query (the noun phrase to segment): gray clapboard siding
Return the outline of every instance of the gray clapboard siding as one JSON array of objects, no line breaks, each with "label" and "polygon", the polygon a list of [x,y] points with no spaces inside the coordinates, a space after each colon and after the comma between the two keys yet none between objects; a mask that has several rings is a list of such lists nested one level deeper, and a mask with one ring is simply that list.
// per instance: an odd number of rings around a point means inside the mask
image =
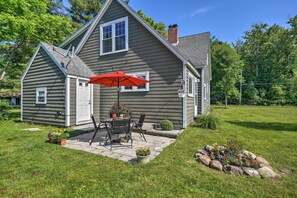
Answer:
[{"label": "gray clapboard siding", "polygon": [[93,85],[93,114],[95,118],[95,119],[98,123],[100,120],[100,86],[98,85]]},{"label": "gray clapboard siding", "polygon": [[76,48],[85,34],[87,29],[83,32],[77,37],[65,46],[64,45],[63,49],[68,49],[70,45],[71,45]]},{"label": "gray clapboard siding", "polygon": [[[147,92],[122,92],[120,98],[120,102],[124,103],[130,106],[133,112],[133,117],[137,119],[142,112],[147,113],[146,122],[158,122],[164,119],[170,119],[178,129],[182,127],[182,99],[178,97],[177,93],[182,77],[182,69],[183,63],[146,29],[140,23],[115,1],[113,1],[100,22],[100,24],[128,16],[129,20],[129,51],[107,55],[100,56],[100,39],[99,24],[95,29],[79,54],[80,58],[97,74],[109,73],[115,71],[123,71],[127,73],[134,72],[144,72],[149,71],[150,85],[150,90]],[[116,100],[117,94],[116,88],[108,88],[101,85],[100,94],[100,117],[105,118],[109,116],[109,109]]]},{"label": "gray clapboard siding", "polygon": [[[23,81],[23,121],[36,123],[57,125],[61,126],[65,126],[65,77],[64,75],[53,61],[44,50],[45,49],[41,48],[40,49],[28,72]],[[47,104],[43,105],[39,104],[36,104],[36,87],[47,87]],[[58,111],[61,114],[57,114]]]}]

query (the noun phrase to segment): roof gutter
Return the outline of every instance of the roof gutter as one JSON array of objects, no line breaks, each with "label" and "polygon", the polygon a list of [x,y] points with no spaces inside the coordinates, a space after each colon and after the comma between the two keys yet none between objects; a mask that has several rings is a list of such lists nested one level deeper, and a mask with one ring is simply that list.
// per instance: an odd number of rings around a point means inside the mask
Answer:
[{"label": "roof gutter", "polygon": [[183,63],[185,64],[183,65],[186,65],[189,70],[194,74],[197,75],[195,76],[200,78],[201,76],[200,75],[193,65],[188,61]]}]

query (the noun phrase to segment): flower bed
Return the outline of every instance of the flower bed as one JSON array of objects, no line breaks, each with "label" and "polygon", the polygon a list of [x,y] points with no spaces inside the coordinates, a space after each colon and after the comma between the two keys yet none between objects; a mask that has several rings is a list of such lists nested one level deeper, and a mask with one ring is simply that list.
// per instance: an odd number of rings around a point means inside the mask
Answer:
[{"label": "flower bed", "polygon": [[212,146],[208,145],[205,146],[204,150],[200,149],[195,153],[195,158],[199,161],[211,168],[228,173],[235,175],[244,175],[259,177],[257,178],[275,177],[276,175],[269,164],[268,161],[261,157],[256,155],[249,151],[243,151],[241,143],[235,140],[230,140],[225,146],[214,144]]}]

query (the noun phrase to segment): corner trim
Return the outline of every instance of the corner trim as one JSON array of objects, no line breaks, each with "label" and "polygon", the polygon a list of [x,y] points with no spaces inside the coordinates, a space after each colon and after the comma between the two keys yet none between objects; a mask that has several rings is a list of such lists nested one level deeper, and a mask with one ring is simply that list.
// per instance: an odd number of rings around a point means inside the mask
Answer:
[{"label": "corner trim", "polygon": [[204,68],[202,68],[201,71],[201,114],[204,114],[204,109],[205,111],[204,106],[204,94],[205,90],[204,89]]},{"label": "corner trim", "polygon": [[[186,128],[187,126],[187,93],[185,97],[183,97],[183,119],[182,123],[183,122],[182,126],[184,127],[182,128]],[[183,79],[186,83],[187,81],[187,68],[185,64],[183,66]],[[185,87],[187,87],[187,85],[185,82]]]},{"label": "corner trim", "polygon": [[65,126],[68,127],[70,126],[70,78],[71,77],[67,76],[65,82],[66,95],[65,98]]}]

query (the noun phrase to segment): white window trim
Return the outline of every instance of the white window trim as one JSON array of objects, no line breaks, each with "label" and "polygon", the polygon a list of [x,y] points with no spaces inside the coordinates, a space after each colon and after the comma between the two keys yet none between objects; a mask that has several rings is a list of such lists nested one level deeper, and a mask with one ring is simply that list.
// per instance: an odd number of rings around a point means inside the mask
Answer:
[{"label": "white window trim", "polygon": [[[190,73],[188,73],[188,87],[187,85],[188,93],[189,98],[190,97],[194,97],[194,83],[195,79],[193,75]],[[189,81],[190,77],[192,80],[192,86],[191,84],[192,88],[192,93],[189,92],[190,88],[189,90]]]},{"label": "white window trim", "polygon": [[[47,104],[47,88],[45,87],[39,87],[41,88],[36,88],[36,104]],[[45,93],[44,98],[44,102],[40,102],[38,101],[39,93],[40,91],[44,91],[44,95]]]},{"label": "white window trim", "polygon": [[[149,83],[150,82],[146,83],[146,88],[144,89],[137,89],[137,86],[132,86],[132,89],[131,90],[127,90],[126,91],[125,86],[121,86],[121,92],[148,92],[149,90]],[[128,75],[133,76],[137,77],[135,76],[145,75],[146,77],[146,79],[144,79],[149,81],[149,71],[145,71],[147,72],[141,72],[129,73],[125,73]]]},{"label": "white window trim", "polygon": [[[128,32],[128,17],[124,17],[113,21],[108,22],[100,25],[100,56],[105,55],[117,53],[121,52],[128,51],[129,47],[128,43],[129,37]],[[116,47],[115,40],[115,24],[121,22],[125,22],[125,49],[119,50],[116,51],[115,48]],[[103,53],[103,27],[109,26],[111,25],[112,27],[112,51],[110,52]]]},{"label": "white window trim", "polygon": [[204,100],[208,99],[207,98],[207,93],[208,89],[207,88],[207,84],[204,83]]}]

